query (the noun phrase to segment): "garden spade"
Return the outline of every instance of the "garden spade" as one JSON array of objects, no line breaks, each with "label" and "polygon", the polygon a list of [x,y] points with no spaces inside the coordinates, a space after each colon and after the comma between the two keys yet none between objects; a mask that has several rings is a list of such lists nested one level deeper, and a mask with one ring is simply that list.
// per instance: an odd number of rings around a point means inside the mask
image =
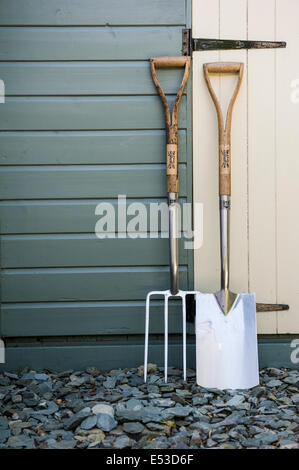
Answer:
[{"label": "garden spade", "polygon": [[[202,386],[210,388],[228,389],[246,389],[256,386],[259,382],[256,319],[256,309],[255,294],[238,294],[231,291],[229,287],[229,254],[231,175],[231,127],[233,106],[241,85],[244,67],[242,63],[228,62],[204,63],[204,74],[207,85],[217,111],[219,134],[219,188],[220,222],[221,274],[221,290],[213,294],[196,293],[196,357],[197,383]],[[225,122],[219,101],[212,87],[209,75],[211,73],[238,73],[238,79],[237,84],[229,104]]]}]

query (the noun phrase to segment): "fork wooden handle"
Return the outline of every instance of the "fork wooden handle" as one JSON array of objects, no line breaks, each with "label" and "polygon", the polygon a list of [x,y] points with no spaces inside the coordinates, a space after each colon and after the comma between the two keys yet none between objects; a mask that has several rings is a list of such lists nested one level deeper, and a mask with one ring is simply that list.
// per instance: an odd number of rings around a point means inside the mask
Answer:
[{"label": "fork wooden handle", "polygon": [[[189,75],[191,59],[190,57],[182,56],[166,56],[164,57],[156,57],[150,58],[150,64],[153,80],[163,103],[165,116],[166,134],[166,163],[167,185],[167,192],[179,193],[178,162],[178,106],[186,84]],[[156,72],[156,68],[167,68],[169,67],[185,67],[184,75],[178,92],[176,96],[171,119],[170,112],[166,97],[158,80]]]},{"label": "fork wooden handle", "polygon": [[[233,106],[240,88],[243,75],[244,65],[243,63],[231,62],[217,62],[215,63],[207,63],[203,65],[205,79],[210,93],[216,108],[218,118],[219,140],[219,195],[231,195],[231,126]],[[228,107],[225,123],[224,122],[223,116],[220,104],[218,99],[211,84],[209,73],[238,73],[238,81]]]}]

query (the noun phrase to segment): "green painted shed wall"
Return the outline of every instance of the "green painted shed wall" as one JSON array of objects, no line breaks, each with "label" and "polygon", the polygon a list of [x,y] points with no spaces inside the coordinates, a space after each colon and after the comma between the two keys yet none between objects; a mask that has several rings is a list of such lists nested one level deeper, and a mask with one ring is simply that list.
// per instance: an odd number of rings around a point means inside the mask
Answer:
[{"label": "green painted shed wall", "polygon": [[[126,194],[129,202],[165,202],[164,115],[162,105],[152,81],[148,59],[154,55],[181,55],[182,28],[190,27],[191,9],[190,0],[85,0],[73,2],[66,0],[26,0],[2,0],[0,4],[0,79],[5,80],[6,102],[0,105],[0,131],[1,333],[12,354],[7,355],[7,368],[23,363],[25,357],[40,357],[41,344],[52,352],[43,358],[47,368],[47,357],[51,357],[51,367],[61,356],[61,349],[72,354],[69,344],[75,339],[82,338],[82,356],[90,335],[97,336],[97,363],[104,368],[107,355],[107,344],[118,347],[123,362],[130,361],[132,347],[137,344],[138,362],[143,362],[140,343],[144,330],[145,293],[153,289],[169,288],[168,244],[166,239],[98,239],[94,234],[96,221],[95,208],[99,202],[107,201],[116,206],[118,194]],[[179,144],[180,200],[192,202],[191,76],[180,105],[179,122]],[[193,253],[181,244],[180,261],[181,288],[193,288]],[[181,77],[177,71],[160,71],[161,82],[171,102],[177,90]],[[158,300],[153,303],[151,331],[156,334],[163,332],[162,303]],[[169,332],[180,333],[179,308],[173,305]],[[60,347],[51,349],[55,337]]]}]

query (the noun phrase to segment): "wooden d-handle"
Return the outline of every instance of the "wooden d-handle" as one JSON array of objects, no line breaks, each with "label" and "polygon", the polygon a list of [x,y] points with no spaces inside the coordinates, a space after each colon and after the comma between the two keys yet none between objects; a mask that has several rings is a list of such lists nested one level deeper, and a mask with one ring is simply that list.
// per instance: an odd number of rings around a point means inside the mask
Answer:
[{"label": "wooden d-handle", "polygon": [[154,64],[156,68],[180,67],[184,67],[188,61],[189,57],[185,56],[163,56],[159,57],[154,57],[149,60]]},{"label": "wooden d-handle", "polygon": [[[219,194],[231,196],[231,126],[233,106],[240,88],[244,69],[244,64],[235,62],[217,62],[215,63],[207,63],[203,65],[205,79],[210,93],[215,105],[218,117],[219,139]],[[209,73],[238,73],[238,81],[228,107],[225,123],[224,122],[222,111],[219,101],[212,87],[210,80]]]},{"label": "wooden d-handle", "polygon": [[[166,56],[164,57],[156,57],[150,58],[150,66],[153,80],[163,103],[165,116],[166,134],[166,163],[167,185],[167,192],[179,193],[178,162],[178,106],[181,98],[189,75],[191,60],[191,58],[186,56]],[[183,78],[175,100],[171,118],[167,99],[158,80],[156,72],[156,68],[167,68],[169,67],[185,67]]]},{"label": "wooden d-handle", "polygon": [[208,63],[203,65],[206,66],[208,72],[211,73],[238,73],[243,65],[242,63],[230,62],[217,62],[213,63]]}]

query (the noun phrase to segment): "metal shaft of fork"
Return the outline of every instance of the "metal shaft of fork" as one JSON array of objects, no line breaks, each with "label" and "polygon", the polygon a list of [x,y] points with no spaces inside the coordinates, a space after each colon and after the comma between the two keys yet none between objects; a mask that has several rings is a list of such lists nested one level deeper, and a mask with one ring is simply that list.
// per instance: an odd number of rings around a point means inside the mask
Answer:
[{"label": "metal shaft of fork", "polygon": [[170,290],[172,295],[176,295],[179,289],[178,270],[178,232],[179,212],[178,197],[178,193],[168,193],[169,222],[169,245],[170,267]]},{"label": "metal shaft of fork", "polygon": [[226,290],[225,291],[229,289],[229,259],[230,237],[230,196],[224,195],[220,195],[220,239],[221,261],[221,289]]}]

